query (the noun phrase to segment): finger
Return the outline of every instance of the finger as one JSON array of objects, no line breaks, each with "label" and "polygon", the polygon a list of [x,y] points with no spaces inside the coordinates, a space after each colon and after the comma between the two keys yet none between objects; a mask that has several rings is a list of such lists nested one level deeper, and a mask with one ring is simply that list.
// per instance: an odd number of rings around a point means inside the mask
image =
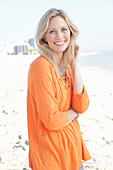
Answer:
[{"label": "finger", "polygon": [[79,52],[79,47],[80,46],[76,45],[74,51],[75,56],[77,56]]},{"label": "finger", "polygon": [[77,45],[75,45],[75,50],[78,51],[79,51],[79,46]]}]

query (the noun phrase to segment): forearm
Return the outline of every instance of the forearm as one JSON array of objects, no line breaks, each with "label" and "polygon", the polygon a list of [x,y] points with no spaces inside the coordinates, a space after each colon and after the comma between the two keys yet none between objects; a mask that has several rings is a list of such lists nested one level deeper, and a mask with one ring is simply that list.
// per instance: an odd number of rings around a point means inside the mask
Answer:
[{"label": "forearm", "polygon": [[68,118],[68,122],[67,122],[66,126],[73,120],[77,117],[77,113],[72,109],[69,110],[63,113],[66,114]]},{"label": "forearm", "polygon": [[72,101],[72,105],[73,109],[77,111],[78,113],[82,113],[86,111],[88,107],[89,103],[88,95],[83,83],[81,75],[78,64],[78,56],[79,46],[75,45],[74,55],[74,59],[72,59],[71,64],[70,63],[71,67],[73,76],[73,86]]},{"label": "forearm", "polygon": [[73,65],[72,69],[73,77],[73,89],[75,92],[76,93],[80,95],[83,93],[83,83],[80,71],[78,64],[74,65]]}]

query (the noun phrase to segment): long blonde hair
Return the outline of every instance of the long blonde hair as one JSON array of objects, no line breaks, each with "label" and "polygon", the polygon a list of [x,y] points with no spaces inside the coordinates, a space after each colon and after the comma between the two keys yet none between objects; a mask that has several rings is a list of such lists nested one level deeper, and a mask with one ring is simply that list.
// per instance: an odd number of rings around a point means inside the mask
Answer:
[{"label": "long blonde hair", "polygon": [[40,53],[45,57],[51,62],[51,64],[55,66],[56,65],[55,60],[54,58],[52,49],[49,48],[49,46],[45,40],[44,41],[46,31],[47,31],[49,24],[49,22],[52,17],[59,16],[63,17],[63,20],[64,18],[70,30],[70,42],[68,48],[64,51],[63,55],[63,59],[62,62],[65,68],[68,64],[70,64],[71,61],[74,56],[74,47],[76,42],[76,38],[78,37],[79,32],[78,28],[74,25],[67,15],[63,10],[58,10],[54,8],[51,9],[50,9],[44,14],[40,20],[38,26],[38,30],[37,28],[35,39],[36,37],[36,43]]}]

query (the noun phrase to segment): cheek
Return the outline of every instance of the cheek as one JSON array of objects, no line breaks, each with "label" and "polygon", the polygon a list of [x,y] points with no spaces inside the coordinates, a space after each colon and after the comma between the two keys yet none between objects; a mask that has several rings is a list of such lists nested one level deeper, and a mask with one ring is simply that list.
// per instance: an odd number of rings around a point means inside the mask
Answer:
[{"label": "cheek", "polygon": [[70,43],[70,34],[67,34],[67,38]]},{"label": "cheek", "polygon": [[46,39],[49,44],[50,41],[50,43],[54,40],[54,36],[50,34],[50,35],[47,36]]},{"label": "cheek", "polygon": [[67,32],[66,35],[65,35],[68,40],[70,40],[70,32]]}]

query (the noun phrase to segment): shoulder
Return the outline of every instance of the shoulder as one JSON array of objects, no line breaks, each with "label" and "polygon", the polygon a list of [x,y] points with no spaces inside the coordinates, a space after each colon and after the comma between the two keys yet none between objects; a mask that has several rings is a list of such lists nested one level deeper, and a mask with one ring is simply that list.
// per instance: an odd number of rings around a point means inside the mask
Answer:
[{"label": "shoulder", "polygon": [[30,67],[33,69],[37,69],[35,70],[42,68],[46,67],[44,68],[48,67],[52,67],[52,66],[48,60],[43,56],[40,56],[34,60],[30,65]]},{"label": "shoulder", "polygon": [[31,75],[32,73],[33,78],[35,76],[36,77],[40,77],[45,75],[46,73],[46,75],[49,74],[50,74],[51,70],[53,67],[51,63],[43,56],[40,56],[34,60],[30,65],[29,71]]}]

